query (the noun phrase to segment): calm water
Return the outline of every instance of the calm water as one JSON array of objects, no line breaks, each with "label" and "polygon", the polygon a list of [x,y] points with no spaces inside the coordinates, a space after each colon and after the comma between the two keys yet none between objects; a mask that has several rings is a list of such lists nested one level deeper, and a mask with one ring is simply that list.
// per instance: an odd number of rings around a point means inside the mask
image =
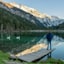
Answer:
[{"label": "calm water", "polygon": [[[43,43],[47,45],[47,41],[46,38],[43,37],[47,34],[43,34],[45,35],[37,36],[32,35],[34,36],[19,36],[21,35],[13,36],[5,36],[5,34],[3,38],[0,38],[0,50],[2,50],[6,52],[9,52],[16,53],[20,51],[22,51],[28,48],[29,48],[34,45],[39,43]],[[64,34],[59,34],[55,35],[54,33],[54,37],[52,41],[52,48],[56,48],[56,50],[54,50],[51,54],[52,59],[53,58],[60,59],[64,59],[64,37],[63,36]]]}]

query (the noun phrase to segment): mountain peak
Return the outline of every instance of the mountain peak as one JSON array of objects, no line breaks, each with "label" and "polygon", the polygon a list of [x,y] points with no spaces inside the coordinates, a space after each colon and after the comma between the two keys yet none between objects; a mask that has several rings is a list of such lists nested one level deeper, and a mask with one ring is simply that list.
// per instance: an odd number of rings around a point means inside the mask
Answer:
[{"label": "mountain peak", "polygon": [[45,26],[45,27],[58,26],[60,24],[64,23],[64,20],[58,17],[54,16],[50,16],[44,13],[41,13],[36,10],[36,9],[28,7],[24,5],[19,5],[15,3],[8,3],[4,2],[0,2],[1,3],[0,6],[2,8],[3,8],[8,11],[12,13],[13,14],[17,15],[28,20],[36,25],[40,26],[41,27]]},{"label": "mountain peak", "polygon": [[41,13],[35,9],[33,8],[28,7],[24,5],[22,5],[21,4],[20,9],[24,10],[24,11],[29,13],[37,17],[42,18],[48,17],[50,18],[52,17],[43,13]]},{"label": "mountain peak", "polygon": [[11,4],[7,3],[5,3],[5,7],[6,6],[10,8],[14,8],[13,7]]},{"label": "mountain peak", "polygon": [[40,18],[45,18],[46,17],[50,18],[52,17],[46,14],[42,13],[41,13],[35,9],[24,5],[20,5],[16,3],[9,3],[12,5],[20,9],[33,15]]},{"label": "mountain peak", "polygon": [[20,4],[19,6],[18,4],[14,2],[12,3],[8,3],[14,6],[15,7],[20,8]]}]

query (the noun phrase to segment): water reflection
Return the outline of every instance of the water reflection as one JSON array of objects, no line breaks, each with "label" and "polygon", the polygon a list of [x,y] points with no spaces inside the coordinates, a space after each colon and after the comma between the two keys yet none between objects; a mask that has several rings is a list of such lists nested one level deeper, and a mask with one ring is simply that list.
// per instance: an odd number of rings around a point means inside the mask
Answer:
[{"label": "water reflection", "polygon": [[[52,48],[56,48],[53,52],[48,55],[47,58],[51,58],[51,57],[56,59],[60,59],[64,60],[64,39],[63,38],[56,35],[54,35],[54,37],[52,41],[52,46],[51,44]],[[43,41],[46,42],[46,39]],[[45,56],[45,58],[46,58],[46,57]]]},{"label": "water reflection", "polygon": [[[4,36],[3,40],[0,40],[0,50],[7,51],[5,52],[11,51],[12,53],[16,53],[22,51],[31,47],[35,45],[36,44],[42,43],[46,45],[47,45],[47,39],[43,37],[45,37],[45,35],[39,36],[22,36],[18,35],[20,36],[9,36],[11,37]],[[59,35],[54,35],[54,36],[51,43],[52,49],[55,48],[57,49],[51,53],[50,53],[48,57],[50,57],[58,59],[64,59],[64,49],[63,51],[64,47],[64,39],[63,38],[58,36]],[[46,49],[47,49],[47,47],[43,47]]]},{"label": "water reflection", "polygon": [[47,56],[47,58],[52,58],[52,52],[50,52]]},{"label": "water reflection", "polygon": [[52,57],[58,59],[63,59],[64,61],[64,42],[62,43],[61,41],[62,44],[60,46],[56,46],[56,50],[54,52],[53,50]]}]

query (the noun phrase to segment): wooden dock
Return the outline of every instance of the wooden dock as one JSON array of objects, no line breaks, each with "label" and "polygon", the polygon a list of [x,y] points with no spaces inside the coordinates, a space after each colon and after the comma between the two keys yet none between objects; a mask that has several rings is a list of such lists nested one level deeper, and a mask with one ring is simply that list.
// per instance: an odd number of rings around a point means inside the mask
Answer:
[{"label": "wooden dock", "polygon": [[22,56],[22,55],[16,57],[20,60],[27,61],[28,62],[32,62],[37,60],[45,56],[54,50],[55,49],[51,50],[42,49],[40,50],[39,51],[28,54]]},{"label": "wooden dock", "polygon": [[55,49],[49,50],[45,49],[48,47],[44,44],[42,42],[41,44],[37,44],[28,49],[25,50],[15,55],[12,54],[12,56],[10,53],[10,57],[14,59],[16,59],[16,58],[23,61],[32,62],[37,60],[40,59],[53,51]]}]

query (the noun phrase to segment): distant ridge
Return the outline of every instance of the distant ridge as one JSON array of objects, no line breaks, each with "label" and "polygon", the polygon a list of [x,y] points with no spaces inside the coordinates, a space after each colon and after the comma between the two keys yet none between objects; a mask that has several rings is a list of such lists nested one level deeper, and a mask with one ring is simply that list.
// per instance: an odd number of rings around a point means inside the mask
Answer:
[{"label": "distant ridge", "polygon": [[[58,28],[63,29],[64,28],[63,23],[64,25],[64,19],[62,19],[56,16],[50,16],[44,13],[41,13],[39,12],[35,9],[28,7],[24,5],[19,5],[15,3],[12,3],[0,2],[0,8],[5,9],[3,10],[9,11],[13,16],[13,14],[19,16],[19,17],[24,19],[25,20],[26,18],[27,21],[26,22],[27,24],[30,23],[30,26],[32,23],[32,27],[34,24],[34,28],[33,28],[34,30],[36,25],[37,29],[49,29],[47,28],[52,29],[60,29]],[[21,22],[21,21],[20,20],[20,22]],[[29,21],[30,22],[28,22],[28,21]]]}]

